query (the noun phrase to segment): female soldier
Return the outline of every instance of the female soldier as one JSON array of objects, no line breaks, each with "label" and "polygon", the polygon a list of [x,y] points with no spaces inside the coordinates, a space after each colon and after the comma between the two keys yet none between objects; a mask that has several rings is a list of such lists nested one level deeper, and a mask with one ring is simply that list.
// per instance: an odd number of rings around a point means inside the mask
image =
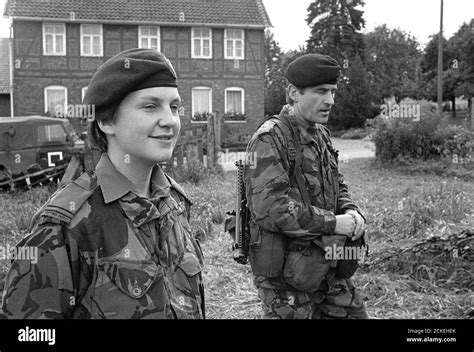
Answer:
[{"label": "female soldier", "polygon": [[158,164],[171,158],[180,130],[179,108],[180,104],[176,74],[169,60],[162,54],[152,50],[132,49],[123,52],[110,59],[101,66],[91,80],[83,104],[95,107],[96,115],[88,130],[91,142],[101,148],[103,154],[95,169],[84,174],[75,181],[56,192],[34,217],[28,236],[18,244],[19,248],[32,248],[38,251],[38,262],[15,259],[6,279],[1,314],[6,318],[26,318],[135,319],[204,318],[204,293],[202,279],[203,258],[198,242],[192,237],[189,224],[189,202],[182,188],[162,171]]}]

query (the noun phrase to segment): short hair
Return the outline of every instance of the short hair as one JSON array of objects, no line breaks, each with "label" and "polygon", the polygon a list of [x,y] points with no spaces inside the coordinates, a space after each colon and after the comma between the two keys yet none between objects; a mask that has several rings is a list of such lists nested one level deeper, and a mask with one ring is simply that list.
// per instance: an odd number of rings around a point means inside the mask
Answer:
[{"label": "short hair", "polygon": [[117,106],[113,106],[105,109],[97,113],[93,120],[89,123],[88,128],[88,136],[90,141],[92,145],[99,148],[103,153],[107,152],[108,144],[106,136],[104,132],[100,128],[98,123],[99,121],[104,124],[114,123],[116,119],[116,114]]},{"label": "short hair", "polygon": [[289,105],[293,106],[295,102],[294,102],[292,98],[290,97],[289,92],[290,85],[292,85],[302,94],[304,94],[304,90],[305,92],[306,88],[297,87],[294,85],[290,83],[287,85],[286,92],[286,101]]}]

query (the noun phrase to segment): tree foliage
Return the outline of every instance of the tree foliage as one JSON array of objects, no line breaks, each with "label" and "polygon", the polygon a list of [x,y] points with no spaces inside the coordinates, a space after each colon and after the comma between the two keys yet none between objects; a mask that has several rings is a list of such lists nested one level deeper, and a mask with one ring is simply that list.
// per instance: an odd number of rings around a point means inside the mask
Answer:
[{"label": "tree foliage", "polygon": [[269,31],[267,31],[265,35],[265,115],[274,115],[279,113],[286,100],[286,95],[285,90],[286,80],[284,75],[283,58],[283,54],[278,42],[275,41],[274,34]]},{"label": "tree foliage", "polygon": [[[474,24],[474,20],[471,20],[470,24],[464,23],[454,35],[449,40],[443,39],[443,100],[451,100],[453,108],[453,114],[455,114],[455,97],[464,96],[468,98],[474,97],[474,37],[473,32]],[[436,100],[437,96],[438,42],[439,34],[434,34],[431,38],[425,50],[421,63],[424,84],[423,91],[425,97],[432,100]]]},{"label": "tree foliage", "polygon": [[319,0],[311,3],[308,8],[308,16],[306,21],[311,28],[311,34],[307,42],[308,52],[315,52],[330,55],[340,62],[358,56],[364,59],[364,43],[361,31],[365,24],[363,17],[363,11],[356,8],[364,5],[363,0]]},{"label": "tree foliage", "polygon": [[280,48],[279,43],[275,41],[273,33],[267,30],[265,40],[265,115],[274,115],[279,114],[282,108],[286,103],[286,91],[287,81],[285,77],[286,70],[289,64],[299,57],[307,53],[306,49],[300,46],[298,49],[292,50],[285,52]]},{"label": "tree foliage", "polygon": [[454,88],[456,96],[464,95],[466,98],[470,98],[474,97],[474,19],[472,19],[469,24],[464,23],[449,41],[450,49],[453,56],[453,60],[457,60],[457,62],[451,61],[451,68],[455,70],[456,62],[459,70],[457,73],[462,78],[458,85]]},{"label": "tree foliage", "polygon": [[420,64],[422,53],[419,48],[419,44],[415,38],[399,29],[389,29],[385,24],[374,29],[374,30],[365,35],[366,49],[366,65],[369,77],[369,81],[374,93],[374,98],[378,101],[382,102],[384,98],[394,96],[398,102],[405,97],[418,97],[421,84],[421,73]]},{"label": "tree foliage", "polygon": [[372,103],[373,99],[372,90],[369,83],[367,73],[360,58],[357,55],[354,60],[350,62],[349,68],[343,75],[338,84],[338,92],[336,93],[335,104],[332,110],[329,125],[331,129],[336,130],[353,128],[358,127],[363,127],[367,118],[374,118],[379,111],[375,111]]}]

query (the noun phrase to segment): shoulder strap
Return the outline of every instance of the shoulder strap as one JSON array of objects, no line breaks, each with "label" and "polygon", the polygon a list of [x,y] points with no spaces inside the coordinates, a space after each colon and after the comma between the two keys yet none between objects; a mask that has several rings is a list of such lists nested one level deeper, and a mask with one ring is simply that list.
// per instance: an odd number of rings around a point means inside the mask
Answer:
[{"label": "shoulder strap", "polygon": [[40,224],[51,221],[51,219],[58,223],[62,223],[68,225],[85,202],[90,198],[97,188],[97,184],[92,179],[91,175],[84,173],[77,179],[55,192],[50,198],[37,212],[33,217],[31,222],[29,231],[30,231],[38,219]]},{"label": "shoulder strap", "polygon": [[299,136],[289,121],[283,120],[276,116],[274,116],[276,123],[282,131],[284,136],[287,147],[288,147],[287,152],[290,168],[289,176],[291,185],[294,186],[295,182],[306,205],[311,205],[311,200],[308,193],[304,178],[303,178],[301,170],[303,150],[300,141]]}]

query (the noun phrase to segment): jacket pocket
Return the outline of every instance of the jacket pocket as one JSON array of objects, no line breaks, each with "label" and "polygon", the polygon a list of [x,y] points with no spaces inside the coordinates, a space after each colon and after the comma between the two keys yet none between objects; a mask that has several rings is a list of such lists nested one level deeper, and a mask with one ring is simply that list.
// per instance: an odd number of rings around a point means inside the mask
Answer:
[{"label": "jacket pocket", "polygon": [[289,245],[289,250],[284,269],[283,277],[288,284],[296,289],[301,291],[313,293],[319,290],[320,286],[331,266],[331,262],[325,259],[325,252],[311,241],[295,240]]},{"label": "jacket pocket", "polygon": [[165,289],[163,279],[164,276],[163,269],[154,262],[148,261],[103,258],[99,260],[97,278],[92,299],[94,309],[93,316],[100,318],[129,319],[154,318],[162,319],[172,317],[168,296]]},{"label": "jacket pocket", "polygon": [[204,294],[202,278],[202,266],[200,260],[192,253],[186,252],[175,268],[173,275],[173,279],[170,283],[172,294],[170,298],[174,313],[175,313],[178,319],[201,319],[204,315],[204,309],[203,305],[204,301]]},{"label": "jacket pocket", "polygon": [[286,245],[285,236],[280,234],[267,231],[256,225],[251,227],[251,232],[250,253],[249,255],[252,271],[255,276],[262,276],[270,278],[281,276],[285,258],[285,249]]}]

